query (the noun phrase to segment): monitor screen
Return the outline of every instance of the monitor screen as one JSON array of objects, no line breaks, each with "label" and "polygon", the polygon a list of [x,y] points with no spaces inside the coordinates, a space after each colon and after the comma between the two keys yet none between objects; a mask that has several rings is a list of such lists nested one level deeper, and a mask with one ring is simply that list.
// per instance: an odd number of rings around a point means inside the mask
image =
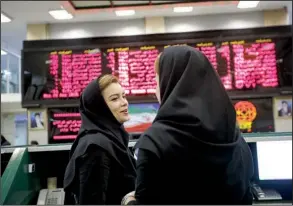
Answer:
[{"label": "monitor screen", "polygon": [[292,180],[292,140],[288,141],[267,141],[257,142],[257,154],[258,168],[259,180]]},{"label": "monitor screen", "polygon": [[[81,124],[81,119],[78,107],[69,107],[71,108],[48,109],[49,127],[48,126],[49,138],[49,143],[65,143],[74,141],[79,131]],[[131,119],[123,124],[127,132],[131,134],[136,133],[143,133],[152,123],[157,113],[159,107],[159,103],[140,103],[136,104],[129,104],[129,114]]]},{"label": "monitor screen", "polygon": [[[125,90],[128,97],[134,97],[153,98],[155,91],[156,84],[155,79],[154,62],[159,53],[171,45],[178,45],[170,37],[166,38],[163,42],[154,40],[150,43],[141,39],[140,46],[134,46],[134,43],[122,41],[124,46],[109,45],[90,49],[88,45],[79,44],[78,40],[75,40],[76,50],[62,45],[62,41],[59,41],[61,49],[57,46],[52,49],[46,48],[40,51],[32,50],[24,51],[22,56],[23,90],[23,104],[27,102],[40,101],[44,104],[48,105],[62,102],[77,101],[83,89],[89,82],[100,74],[111,73],[117,76]],[[222,81],[225,88],[229,91],[270,91],[268,89],[291,86],[292,72],[291,59],[292,47],[288,47],[288,40],[292,37],[268,38],[250,37],[246,39],[242,37],[233,36],[228,40],[211,37],[205,41],[194,39],[179,44],[182,45],[188,45],[199,50],[206,55],[218,73]],[[146,38],[149,36],[146,35],[139,38]],[[116,42],[118,37],[112,37]],[[50,40],[53,44],[54,40]]]},{"label": "monitor screen", "polygon": [[[80,50],[75,50],[43,52],[25,52],[23,56],[24,60],[24,64],[25,76],[31,76],[29,87],[25,89],[24,99],[27,100],[77,99],[87,84],[93,79],[103,73],[111,73],[119,77],[119,79],[127,94],[131,96],[154,94],[156,86],[154,68],[154,62],[159,53],[167,46],[137,47],[114,48],[98,50],[90,53],[88,49]],[[205,54],[212,64],[219,75],[224,85],[227,90],[252,90],[258,87],[265,88],[272,88],[279,87],[280,82],[278,77],[276,43],[272,39],[268,42],[247,41],[241,40],[237,41],[225,42],[194,43],[190,45]],[[29,80],[26,77],[24,81]]]},{"label": "monitor screen", "polygon": [[236,118],[241,131],[244,133],[265,132],[274,132],[274,126],[273,107],[273,103],[271,98],[261,98],[259,99],[250,99],[236,100],[232,100],[232,102],[236,111]]},{"label": "monitor screen", "polygon": [[152,123],[156,116],[159,107],[159,103],[141,103],[139,104],[130,104],[129,107],[130,120],[124,123],[125,129],[130,133],[142,133],[150,127]]},{"label": "monitor screen", "polygon": [[79,111],[80,110],[76,107],[72,108],[68,108],[52,109],[48,109],[48,116],[49,122],[48,126],[49,138],[49,143],[62,143],[73,142],[77,135],[79,131],[79,129],[81,125],[81,119]]}]

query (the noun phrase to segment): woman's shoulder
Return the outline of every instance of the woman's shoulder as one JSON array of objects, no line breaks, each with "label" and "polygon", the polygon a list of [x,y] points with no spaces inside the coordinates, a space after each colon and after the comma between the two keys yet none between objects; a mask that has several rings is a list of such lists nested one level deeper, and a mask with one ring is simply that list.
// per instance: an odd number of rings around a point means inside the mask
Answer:
[{"label": "woman's shoulder", "polygon": [[105,149],[109,146],[110,140],[103,134],[98,132],[96,133],[90,133],[86,134],[79,140],[78,145],[79,147],[83,147],[87,148],[91,146],[94,147],[96,147],[101,149]]},{"label": "woman's shoulder", "polygon": [[96,145],[89,145],[85,150],[85,152],[78,158],[80,162],[82,162],[88,164],[93,164],[93,165],[98,163],[101,164],[109,164],[111,159],[107,152],[108,151],[106,151],[100,147],[99,147]]},{"label": "woman's shoulder", "polygon": [[109,150],[109,149],[110,143],[107,138],[104,138],[104,135],[99,133],[95,133],[97,134],[86,134],[82,137],[79,140],[77,145],[76,150],[80,152],[77,153],[85,155],[86,154],[107,154],[107,150]]}]

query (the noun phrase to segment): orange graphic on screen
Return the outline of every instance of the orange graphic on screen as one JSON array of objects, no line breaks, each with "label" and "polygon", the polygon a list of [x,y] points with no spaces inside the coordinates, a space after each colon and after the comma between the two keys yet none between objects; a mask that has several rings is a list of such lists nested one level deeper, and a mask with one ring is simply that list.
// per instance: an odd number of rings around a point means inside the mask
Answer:
[{"label": "orange graphic on screen", "polygon": [[257,115],[257,111],[256,108],[251,102],[247,101],[239,101],[241,102],[237,102],[234,106],[236,111],[236,118],[238,123],[241,130],[245,130],[245,129],[249,132],[251,132],[252,124]]}]

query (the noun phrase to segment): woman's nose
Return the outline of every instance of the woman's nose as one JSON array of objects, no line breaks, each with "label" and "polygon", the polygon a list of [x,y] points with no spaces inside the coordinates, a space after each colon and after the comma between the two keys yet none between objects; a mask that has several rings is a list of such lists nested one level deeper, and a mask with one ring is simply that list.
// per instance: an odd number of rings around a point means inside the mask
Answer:
[{"label": "woman's nose", "polygon": [[123,106],[127,105],[128,103],[129,102],[125,99],[122,99],[121,104]]}]

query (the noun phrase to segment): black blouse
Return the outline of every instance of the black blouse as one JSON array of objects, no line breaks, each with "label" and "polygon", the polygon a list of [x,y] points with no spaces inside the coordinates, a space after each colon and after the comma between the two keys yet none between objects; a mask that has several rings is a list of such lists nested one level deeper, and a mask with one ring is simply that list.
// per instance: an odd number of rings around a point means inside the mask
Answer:
[{"label": "black blouse", "polygon": [[76,186],[75,191],[72,192],[76,198],[77,203],[80,205],[105,205],[103,204],[119,205],[124,195],[134,190],[135,186],[135,181],[134,177],[130,177],[126,175],[120,165],[115,162],[106,152],[101,149],[97,147],[92,147],[78,160],[77,169],[77,175],[79,180]]}]

